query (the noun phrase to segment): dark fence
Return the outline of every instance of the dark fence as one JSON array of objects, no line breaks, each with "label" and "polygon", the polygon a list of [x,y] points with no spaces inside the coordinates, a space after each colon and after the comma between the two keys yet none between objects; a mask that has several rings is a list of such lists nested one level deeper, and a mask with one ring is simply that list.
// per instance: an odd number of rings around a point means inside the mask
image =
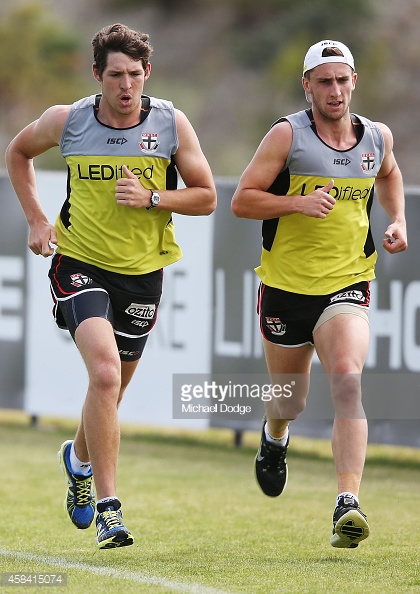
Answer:
[{"label": "dark fence", "polygon": [[[371,344],[363,378],[365,407],[370,427],[370,441],[415,446],[420,446],[420,278],[419,264],[420,244],[418,232],[420,225],[420,187],[406,188],[407,217],[409,248],[406,252],[391,256],[382,247],[383,234],[389,223],[384,212],[376,202],[372,210],[372,229],[379,256],[376,271],[377,279],[372,282],[372,297],[370,314]],[[267,374],[256,313],[256,294],[258,280],[253,270],[259,263],[261,248],[261,222],[237,219],[231,213],[230,204],[237,180],[220,180],[218,184],[219,203],[216,213],[214,229],[214,312],[212,362],[212,376],[223,377],[254,374],[258,376]],[[330,437],[333,414],[326,378],[319,363],[315,357],[307,408],[292,425],[294,433],[310,436]],[[228,427],[235,431],[238,443],[244,430],[259,430],[264,409],[263,401],[254,401],[251,414],[240,416],[211,413],[210,426]]]}]

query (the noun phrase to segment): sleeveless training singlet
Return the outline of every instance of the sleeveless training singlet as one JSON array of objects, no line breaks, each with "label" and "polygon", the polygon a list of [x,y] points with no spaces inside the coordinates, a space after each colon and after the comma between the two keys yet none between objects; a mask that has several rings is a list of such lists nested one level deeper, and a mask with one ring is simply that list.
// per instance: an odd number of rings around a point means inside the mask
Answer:
[{"label": "sleeveless training singlet", "polygon": [[275,124],[287,120],[293,128],[293,140],[285,166],[268,191],[277,195],[307,195],[316,189],[325,186],[334,178],[334,186],[330,193],[337,201],[325,219],[314,218],[297,213],[263,222],[263,245],[261,263],[256,271],[264,284],[291,292],[310,295],[325,295],[358,282],[375,278],[374,268],[377,257],[371,233],[369,216],[373,199],[374,181],[384,158],[384,142],[382,132],[374,123],[360,116],[351,115],[358,140],[351,149],[340,151],[327,146],[317,135],[310,109],[293,114],[279,120]]},{"label": "sleeveless training singlet", "polygon": [[116,273],[134,275],[145,274],[159,269],[180,259],[183,255],[176,242],[171,212],[156,209],[130,208],[116,204],[115,191],[117,179],[123,177],[122,166],[126,165],[147,189],[177,189],[177,175],[173,160],[178,144],[174,109],[171,102],[150,97],[150,111],[142,123],[126,129],[117,129],[101,124],[95,115],[100,95],[92,95],[73,104],[62,134],[60,149],[68,165],[67,197],[55,224],[58,240],[57,252]]}]

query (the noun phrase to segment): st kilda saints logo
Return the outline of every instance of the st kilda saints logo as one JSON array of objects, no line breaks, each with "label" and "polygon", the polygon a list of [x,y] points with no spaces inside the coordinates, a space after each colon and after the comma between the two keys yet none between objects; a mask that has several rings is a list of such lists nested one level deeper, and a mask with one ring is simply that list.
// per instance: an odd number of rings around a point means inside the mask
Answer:
[{"label": "st kilda saints logo", "polygon": [[266,324],[268,328],[273,335],[280,336],[284,335],[286,332],[286,324],[283,324],[279,318],[270,317],[266,317]]},{"label": "st kilda saints logo", "polygon": [[375,167],[375,153],[363,153],[362,155],[362,159],[361,166],[363,173],[368,174],[372,172]]},{"label": "st kilda saints logo", "polygon": [[142,141],[139,145],[142,151],[146,153],[155,153],[160,143],[158,141],[158,133],[150,133],[144,132],[146,133],[142,133]]},{"label": "st kilda saints logo", "polygon": [[84,286],[89,284],[92,282],[91,278],[90,278],[85,275],[81,273],[78,273],[70,275],[71,280],[71,284],[76,287],[79,287]]}]

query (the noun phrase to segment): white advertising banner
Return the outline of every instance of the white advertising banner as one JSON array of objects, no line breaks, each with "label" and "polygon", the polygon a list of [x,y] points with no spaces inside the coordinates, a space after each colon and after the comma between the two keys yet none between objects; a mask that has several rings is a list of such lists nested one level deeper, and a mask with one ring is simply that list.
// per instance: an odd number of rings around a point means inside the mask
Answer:
[{"label": "white advertising banner", "polygon": [[[124,422],[200,428],[209,425],[205,420],[172,420],[172,373],[206,373],[210,370],[211,352],[211,310],[212,294],[211,283],[212,251],[212,217],[186,217],[174,215],[176,235],[184,254],[181,260],[165,269],[163,296],[156,325],[149,337],[144,354],[120,407],[120,419]],[[29,253],[27,257],[28,279],[28,295],[26,341],[26,391],[25,408],[30,414],[79,418],[87,387],[87,375],[81,358],[68,332],[57,328],[51,314],[52,302],[49,291],[48,272],[51,260]],[[53,223],[65,198],[66,173],[38,172],[37,179],[41,201],[50,220]]]},{"label": "white advertising banner", "polygon": [[25,309],[26,275],[25,266],[26,258],[27,226],[25,218],[8,179],[0,176],[0,407],[7,408],[23,408],[24,397],[25,343]]}]

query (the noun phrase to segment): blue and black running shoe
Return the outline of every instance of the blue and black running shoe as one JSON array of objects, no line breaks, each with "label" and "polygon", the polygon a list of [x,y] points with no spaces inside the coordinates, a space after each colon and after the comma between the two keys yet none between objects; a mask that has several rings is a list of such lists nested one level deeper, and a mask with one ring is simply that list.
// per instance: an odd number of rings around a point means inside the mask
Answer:
[{"label": "blue and black running shoe", "polygon": [[91,524],[94,518],[95,512],[95,496],[93,490],[92,479],[93,477],[92,472],[88,475],[73,474],[71,470],[70,459],[70,451],[73,440],[68,440],[63,443],[58,454],[58,460],[66,481],[68,487],[64,504],[64,509],[67,510],[69,516],[74,525],[80,529],[87,529]]},{"label": "blue and black running shoe", "polygon": [[132,545],[134,541],[133,537],[123,523],[121,507],[121,502],[117,499],[112,499],[105,502],[99,502],[97,505],[97,514],[96,518],[97,536],[96,543],[100,549],[108,549]]}]

